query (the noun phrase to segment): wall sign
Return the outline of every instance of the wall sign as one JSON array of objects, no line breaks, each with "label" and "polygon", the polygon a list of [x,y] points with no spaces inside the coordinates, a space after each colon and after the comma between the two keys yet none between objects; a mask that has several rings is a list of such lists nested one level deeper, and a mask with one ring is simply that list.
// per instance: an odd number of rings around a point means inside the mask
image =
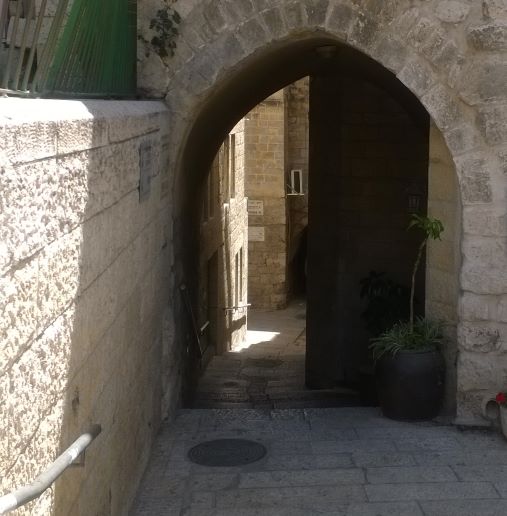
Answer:
[{"label": "wall sign", "polygon": [[249,215],[258,215],[262,216],[264,213],[264,202],[261,200],[252,200],[248,199],[248,205],[247,209]]},{"label": "wall sign", "polygon": [[140,170],[139,189],[139,200],[142,201],[149,197],[151,189],[151,179],[155,174],[154,144],[150,141],[144,141],[140,144],[139,151],[139,166]]},{"label": "wall sign", "polygon": [[265,228],[260,226],[249,226],[248,231],[248,240],[254,242],[264,242],[265,240]]}]

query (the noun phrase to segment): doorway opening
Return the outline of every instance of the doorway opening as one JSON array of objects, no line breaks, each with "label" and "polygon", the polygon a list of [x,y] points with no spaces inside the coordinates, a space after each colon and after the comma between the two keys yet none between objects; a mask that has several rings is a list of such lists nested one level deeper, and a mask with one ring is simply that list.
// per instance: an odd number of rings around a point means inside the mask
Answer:
[{"label": "doorway opening", "polygon": [[[224,210],[217,228],[223,239],[224,257],[218,276],[224,268],[224,282],[218,282],[219,309],[224,311],[228,335],[219,337],[220,313],[211,324],[209,293],[200,293],[201,321],[209,321],[211,353],[221,355],[245,349],[249,331],[270,331],[271,339],[254,344],[264,360],[280,360],[268,355],[280,331],[253,326],[255,310],[276,310],[289,306],[291,300],[306,304],[305,330],[304,387],[310,391],[334,393],[339,404],[372,404],[371,392],[362,396],[365,386],[371,385],[371,359],[368,348],[372,334],[364,313],[368,311],[368,298],[361,295],[361,285],[371,277],[380,277],[403,287],[409,285],[411,268],[417,251],[418,235],[406,231],[412,212],[446,218],[444,203],[454,213],[447,222],[448,252],[456,256],[459,197],[451,158],[442,154],[440,134],[416,97],[388,70],[353,49],[335,44],[324,53],[318,46],[301,55],[304,66],[293,82],[294,69],[289,66],[285,83],[255,108],[245,102],[240,109],[242,118],[230,125],[209,177],[222,166],[227,172],[223,179]],[[443,304],[456,305],[454,288],[438,293],[435,285],[444,274],[457,284],[457,259],[447,266],[429,248],[427,268],[419,270],[416,293],[418,314],[438,313]],[[281,104],[281,116],[266,116],[272,123],[266,143],[259,137],[248,145],[247,128],[261,119],[251,113]],[[302,148],[290,131],[303,133],[306,122],[307,165],[289,160],[290,153]],[[288,101],[299,95],[307,100],[306,117],[297,118]],[[250,152],[256,144],[271,164],[260,173]],[[215,251],[199,243],[200,270],[210,270],[208,263]],[[427,175],[432,168],[447,177],[444,192]],[[245,387],[243,382],[230,378],[229,371],[223,371],[224,388]],[[202,212],[209,213],[210,182],[207,178]],[[273,172],[277,158],[283,164],[278,179]],[[248,186],[249,169],[258,183],[255,189]],[[307,97],[293,88],[307,83]],[[259,372],[259,362],[250,363],[252,376]],[[199,286],[217,283],[199,276]],[[189,220],[195,204],[187,197]],[[451,381],[448,393],[452,404],[455,386]],[[208,139],[204,132],[197,133],[199,142]],[[243,181],[243,196],[237,193]],[[279,366],[267,361],[272,370]],[[272,234],[280,236],[267,242]],[[237,403],[251,403],[248,398]],[[273,403],[265,398],[258,402]]]}]

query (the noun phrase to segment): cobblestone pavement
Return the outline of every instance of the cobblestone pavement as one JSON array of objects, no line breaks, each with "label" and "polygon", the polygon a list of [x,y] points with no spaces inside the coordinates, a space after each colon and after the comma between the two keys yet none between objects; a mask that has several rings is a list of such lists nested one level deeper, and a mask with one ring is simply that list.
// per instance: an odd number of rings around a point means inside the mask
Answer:
[{"label": "cobblestone pavement", "polygon": [[207,367],[198,385],[193,408],[299,408],[359,405],[358,392],[348,389],[336,389],[313,391],[306,389],[304,384],[306,335],[305,334],[305,303],[296,301],[286,309],[274,311],[249,310],[247,340],[232,351],[213,358]]},{"label": "cobblestone pavement", "polygon": [[[151,460],[131,516],[163,515],[168,516],[297,516],[320,515],[381,516],[453,516],[507,515],[507,444],[499,434],[483,430],[464,430],[435,423],[404,423],[382,418],[377,408],[322,408],[315,409],[257,410],[253,409],[185,410],[179,412],[174,422],[163,426],[154,448]],[[259,461],[243,467],[205,467],[190,463],[185,454],[194,445],[207,440],[233,437],[255,440],[267,446],[268,454]]]}]

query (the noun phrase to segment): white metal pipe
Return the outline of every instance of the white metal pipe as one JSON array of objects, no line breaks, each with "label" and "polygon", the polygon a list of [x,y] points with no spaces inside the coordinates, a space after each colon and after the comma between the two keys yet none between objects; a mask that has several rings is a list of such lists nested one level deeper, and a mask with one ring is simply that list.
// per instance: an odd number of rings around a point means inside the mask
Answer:
[{"label": "white metal pipe", "polygon": [[82,454],[91,443],[101,432],[101,425],[94,424],[71,444],[50,466],[31,483],[3,496],[0,497],[0,514],[4,514],[17,508],[33,500],[38,497],[55,482],[70,465],[75,461],[78,456]]}]

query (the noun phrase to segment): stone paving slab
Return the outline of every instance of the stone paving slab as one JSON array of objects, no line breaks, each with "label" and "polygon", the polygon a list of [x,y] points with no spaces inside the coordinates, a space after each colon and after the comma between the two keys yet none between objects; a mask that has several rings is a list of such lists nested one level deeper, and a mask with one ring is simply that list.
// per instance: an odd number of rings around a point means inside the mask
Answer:
[{"label": "stone paving slab", "polygon": [[[306,349],[305,318],[299,316],[305,313],[304,303],[296,302],[285,309],[270,312],[255,310],[249,312],[247,339],[244,343],[238,343],[235,349],[211,359],[198,383],[192,406],[196,408],[264,408],[268,409],[357,406],[360,402],[358,392],[350,389],[308,390],[305,385],[305,353]],[[278,334],[273,340],[258,343],[259,333],[263,330]]]},{"label": "stone paving slab", "polygon": [[507,515],[507,500],[448,500],[444,501],[437,501],[421,502],[420,504],[426,516],[503,516]]},{"label": "stone paving slab", "polygon": [[[250,410],[200,410],[180,412],[174,422],[165,424],[155,444],[151,460],[130,516],[240,516],[268,515],[413,516],[472,515],[498,516],[507,514],[507,442],[492,431],[463,430],[452,426],[434,423],[402,423],[384,419],[376,408],[317,409],[289,409],[284,411]],[[266,446],[267,454],[263,459],[243,467],[213,468],[191,463],[187,457],[188,449],[205,439],[216,439],[224,435],[257,440]],[[327,440],[314,440],[325,433]],[[413,445],[422,441],[422,446]]]}]

